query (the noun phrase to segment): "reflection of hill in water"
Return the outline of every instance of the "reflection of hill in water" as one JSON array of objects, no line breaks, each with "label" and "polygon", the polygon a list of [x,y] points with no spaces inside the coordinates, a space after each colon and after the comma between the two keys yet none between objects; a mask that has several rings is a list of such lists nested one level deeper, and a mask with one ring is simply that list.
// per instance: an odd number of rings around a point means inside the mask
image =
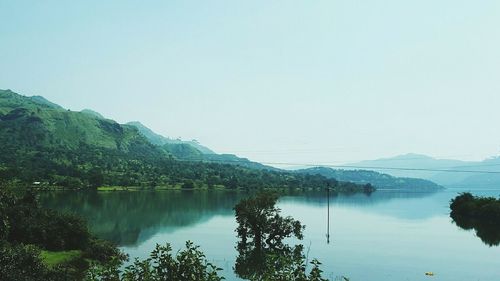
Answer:
[{"label": "reflection of hill in water", "polygon": [[[78,214],[84,217],[90,222],[92,230],[99,237],[113,241],[122,246],[129,245],[135,245],[148,239],[159,232],[203,222],[217,215],[233,216],[232,208],[246,193],[214,191],[177,191],[151,192],[147,191],[98,193],[94,192],[72,192],[51,192],[43,193],[40,198],[43,205],[50,208]],[[333,205],[351,206],[370,212],[381,213],[392,216],[413,219],[430,217],[440,212],[440,205],[431,200],[411,200],[427,197],[431,197],[436,193],[418,193],[377,191],[371,194],[331,194],[331,201]],[[283,198],[281,202],[322,206],[326,206],[326,196],[324,192],[299,192]]]},{"label": "reflection of hill in water", "polygon": [[[382,190],[371,193],[335,194],[330,194],[330,204],[333,206],[352,207],[367,212],[378,214],[385,215],[402,219],[424,219],[439,215],[446,215],[447,211],[446,207],[450,197],[450,193],[444,191],[426,192],[387,191],[386,191]],[[325,192],[313,192],[295,196],[288,196],[282,199],[285,202],[291,202],[299,204],[315,205],[318,207],[326,207],[327,202]]]},{"label": "reflection of hill in water", "polygon": [[106,193],[84,192],[63,192],[43,193],[40,199],[43,205],[50,208],[75,213],[84,217],[90,222],[92,230],[99,237],[113,241],[121,245],[134,245],[149,238],[164,228],[173,227],[171,228],[186,226],[205,221],[216,215],[231,215],[233,207],[241,196],[236,193],[228,192],[178,192],[174,191],[164,192],[148,192],[114,192]]}]

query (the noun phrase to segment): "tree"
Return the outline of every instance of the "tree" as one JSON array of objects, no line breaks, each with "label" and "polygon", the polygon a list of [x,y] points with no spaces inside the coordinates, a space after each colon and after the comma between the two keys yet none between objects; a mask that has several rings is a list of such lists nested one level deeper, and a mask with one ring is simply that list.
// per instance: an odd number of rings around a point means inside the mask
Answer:
[{"label": "tree", "polygon": [[0,241],[7,238],[8,232],[9,234],[9,222],[6,212],[7,214],[7,202],[3,201],[7,198],[4,196],[2,196],[4,191],[0,190]]},{"label": "tree", "polygon": [[322,272],[319,268],[320,262],[314,259],[311,263],[313,267],[308,275],[306,272],[307,262],[303,252],[303,245],[289,246],[282,241],[286,238],[295,237],[299,240],[303,239],[303,231],[305,227],[298,221],[290,217],[281,217],[280,209],[275,206],[279,197],[274,193],[264,192],[240,201],[235,207],[236,218],[238,225],[236,231],[240,240],[237,245],[238,255],[234,268],[237,275],[241,278],[256,281],[276,280],[283,281],[325,281],[321,276]]},{"label": "tree", "polygon": [[191,180],[187,180],[189,181],[185,181],[182,186],[182,189],[194,189],[195,187],[195,185],[193,181]]},{"label": "tree", "polygon": [[492,197],[478,197],[474,196],[470,193],[463,193],[451,200],[450,205],[451,212],[450,216],[457,226],[467,230],[474,229],[476,230],[476,235],[486,244],[490,246],[496,246],[500,245],[500,230],[498,226],[500,223],[500,200]]},{"label": "tree", "polygon": [[47,272],[39,256],[40,252],[36,247],[28,245],[21,245],[11,246],[1,242],[0,243],[0,279],[4,281],[42,281],[47,280],[45,276]]},{"label": "tree", "polygon": [[102,186],[104,182],[104,176],[101,169],[93,168],[93,169],[89,171],[88,178],[89,183],[90,187],[95,188]]},{"label": "tree", "polygon": [[236,215],[236,220],[238,224],[236,231],[240,240],[244,244],[249,243],[249,238],[255,248],[262,248],[264,247],[275,248],[282,245],[283,239],[293,236],[299,239],[303,239],[303,230],[305,227],[297,220],[295,220],[291,217],[282,217],[279,209],[275,206],[278,199],[277,193],[263,192],[252,197],[240,201],[234,208]]},{"label": "tree", "polygon": [[164,247],[157,244],[155,250],[151,253],[150,258],[143,260],[136,259],[132,265],[126,267],[120,278],[120,263],[115,261],[104,265],[95,265],[89,270],[86,281],[158,281],[162,280],[169,281],[219,281],[224,279],[216,273],[221,269],[208,262],[199,247],[188,241],[185,249],[179,252],[174,256],[172,253],[172,247],[167,243]]}]

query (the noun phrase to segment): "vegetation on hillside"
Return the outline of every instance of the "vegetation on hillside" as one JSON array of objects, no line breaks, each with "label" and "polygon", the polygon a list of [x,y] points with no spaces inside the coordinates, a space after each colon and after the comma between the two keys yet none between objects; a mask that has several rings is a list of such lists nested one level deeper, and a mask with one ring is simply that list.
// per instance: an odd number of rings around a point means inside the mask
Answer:
[{"label": "vegetation on hillside", "polygon": [[500,245],[500,200],[492,197],[478,197],[474,196],[470,193],[463,193],[451,200],[450,207],[451,211],[450,216],[458,226],[464,229],[475,229],[478,237],[485,243],[491,246],[496,246]]},{"label": "vegetation on hillside", "polygon": [[201,161],[213,163],[231,164],[254,169],[278,170],[278,169],[255,162],[253,162],[245,158],[238,157],[232,154],[217,154],[206,147],[201,145],[196,140],[186,141],[178,139],[171,139],[158,134],[154,132],[139,122],[130,122],[126,124],[138,129],[139,133],[145,137],[148,141],[166,151],[166,152],[179,159],[191,161]]},{"label": "vegetation on hillside", "polygon": [[159,146],[163,146],[168,144],[173,145],[179,144],[180,145],[185,145],[193,148],[194,149],[193,153],[198,154],[214,154],[216,153],[206,147],[201,145],[195,140],[188,141],[184,141],[179,139],[173,139],[165,137],[156,133],[138,121],[130,122],[126,124],[137,128],[140,133],[153,144]]}]

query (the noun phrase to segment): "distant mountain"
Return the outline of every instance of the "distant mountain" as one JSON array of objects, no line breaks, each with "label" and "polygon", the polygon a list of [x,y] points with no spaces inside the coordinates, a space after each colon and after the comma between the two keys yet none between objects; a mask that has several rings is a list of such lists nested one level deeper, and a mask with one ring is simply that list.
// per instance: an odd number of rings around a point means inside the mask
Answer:
[{"label": "distant mountain", "polygon": [[[417,154],[407,154],[394,157],[364,161],[347,165],[359,168],[363,168],[392,175],[398,177],[408,177],[426,179],[448,187],[472,187],[500,188],[500,174],[488,173],[482,173],[479,171],[496,172],[500,172],[500,158],[492,158],[481,161],[464,161],[448,159],[436,159],[428,156]],[[433,170],[435,171],[422,171],[418,169]],[[447,173],[446,170],[453,170]],[[456,172],[458,171],[466,171],[464,172]]]},{"label": "distant mountain", "polygon": [[347,181],[362,184],[366,184],[370,183],[378,189],[401,189],[415,191],[430,191],[442,189],[443,187],[428,180],[412,178],[405,178],[395,177],[390,175],[367,170],[351,170],[335,169],[324,167],[316,167],[294,171],[300,173],[304,173],[314,175],[316,174],[324,176],[328,178],[333,178],[342,181]]}]

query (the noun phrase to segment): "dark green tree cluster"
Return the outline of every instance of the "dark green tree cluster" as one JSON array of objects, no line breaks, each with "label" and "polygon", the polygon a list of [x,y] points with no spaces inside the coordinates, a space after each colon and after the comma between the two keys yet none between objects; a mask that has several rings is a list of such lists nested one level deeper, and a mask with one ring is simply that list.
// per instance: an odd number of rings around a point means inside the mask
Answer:
[{"label": "dark green tree cluster", "polygon": [[275,193],[263,192],[242,201],[235,206],[236,219],[238,224],[236,231],[239,239],[236,247],[239,254],[234,268],[237,275],[241,278],[256,281],[274,280],[281,281],[325,281],[319,268],[320,262],[314,259],[310,262],[312,269],[307,273],[308,263],[303,252],[303,245],[290,246],[283,240],[294,237],[300,240],[303,239],[303,231],[305,227],[298,221],[290,217],[282,217],[276,205],[278,198]]},{"label": "dark green tree cluster", "polygon": [[16,244],[33,244],[48,250],[66,250],[81,249],[87,245],[90,239],[90,235],[85,222],[81,218],[66,214],[60,214],[54,211],[41,208],[36,199],[34,193],[28,192],[20,197],[4,190],[0,189],[0,201],[2,205],[0,216],[2,221],[3,236],[6,241]]},{"label": "dark green tree cluster", "polygon": [[[21,196],[16,195],[0,187],[0,272],[1,280],[11,281],[24,280],[77,280],[82,277],[88,265],[85,260],[94,260],[106,263],[111,257],[123,257],[115,246],[107,242],[96,239],[91,236],[84,221],[80,218],[72,215],[62,214],[49,210],[40,207],[33,193],[28,192]],[[43,262],[40,254],[41,250],[59,251],[78,250],[82,252],[81,258],[70,263],[52,267],[46,266]]]},{"label": "dark green tree cluster", "polygon": [[475,229],[478,237],[486,244],[492,246],[496,246],[500,245],[500,200],[492,197],[478,197],[474,196],[470,193],[463,193],[451,200],[450,205],[451,212],[450,216],[458,226],[464,229]]}]

